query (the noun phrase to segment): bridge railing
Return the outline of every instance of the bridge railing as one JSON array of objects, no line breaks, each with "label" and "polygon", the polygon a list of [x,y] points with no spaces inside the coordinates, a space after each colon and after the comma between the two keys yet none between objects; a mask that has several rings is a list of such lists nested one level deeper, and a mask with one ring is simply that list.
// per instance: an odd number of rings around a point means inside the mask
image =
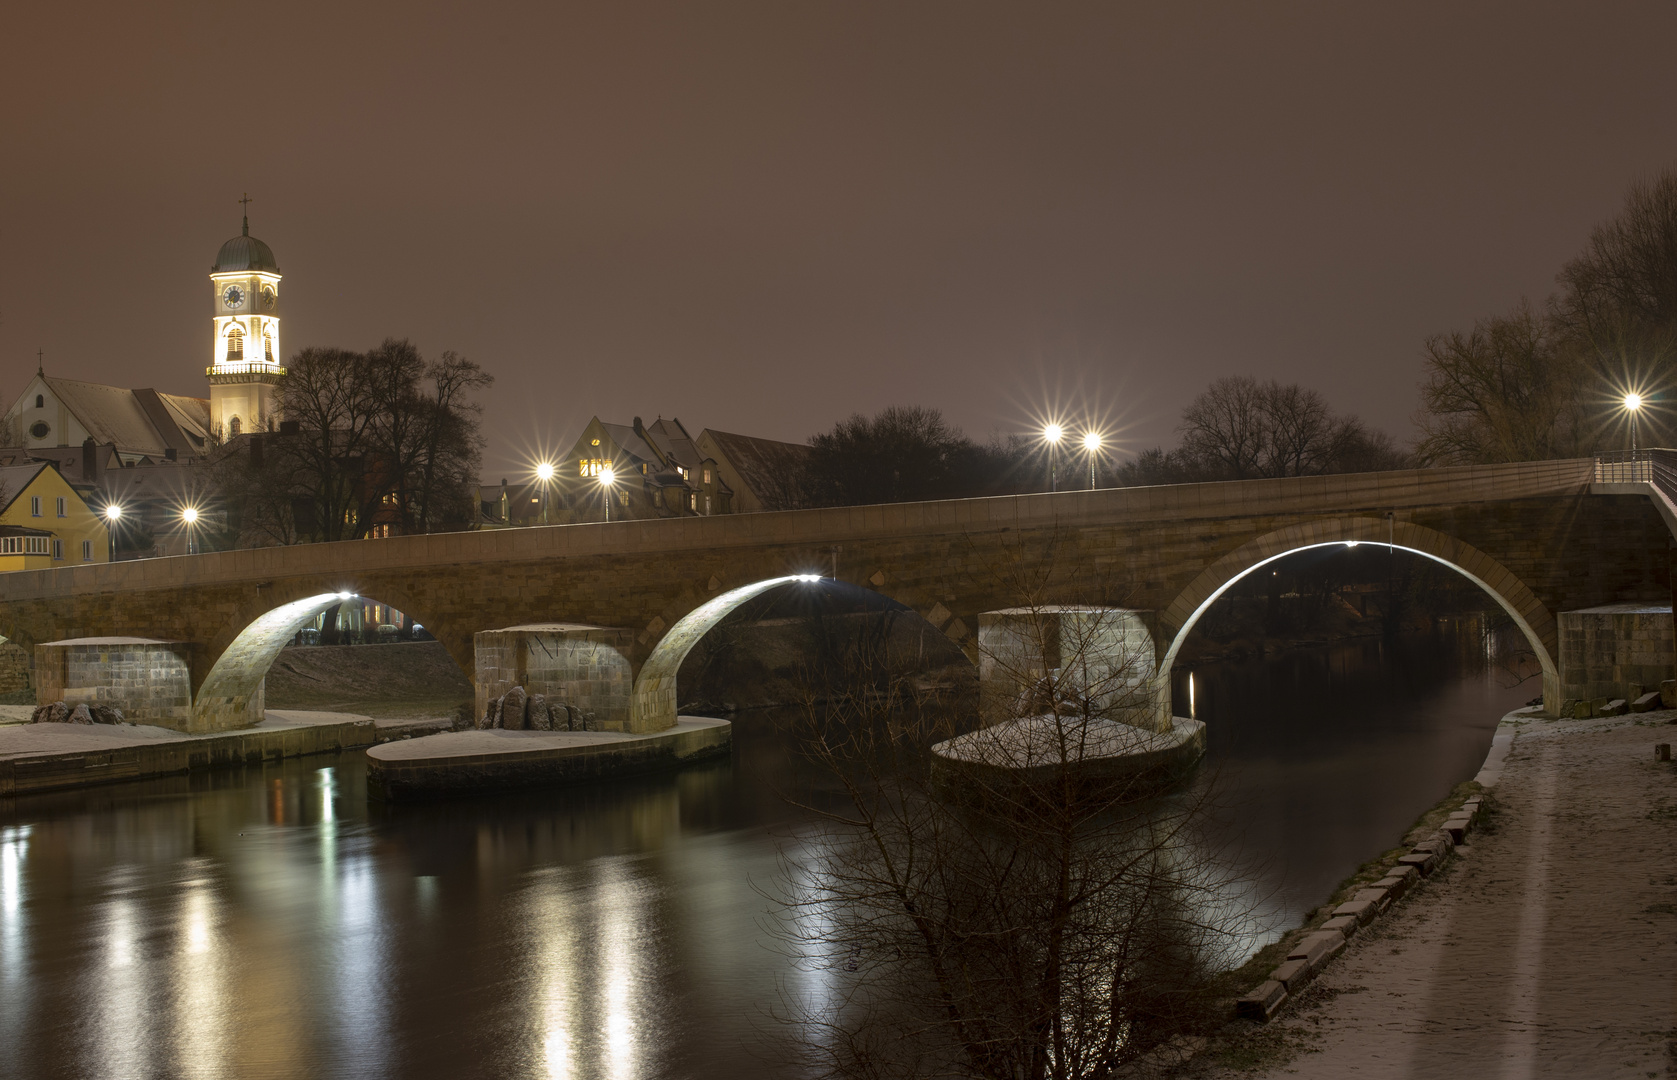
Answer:
[{"label": "bridge railing", "polygon": [[1663,449],[1647,449],[1635,451],[1604,452],[1595,455],[1595,480],[1599,483],[1650,483],[1677,504],[1677,450]]}]

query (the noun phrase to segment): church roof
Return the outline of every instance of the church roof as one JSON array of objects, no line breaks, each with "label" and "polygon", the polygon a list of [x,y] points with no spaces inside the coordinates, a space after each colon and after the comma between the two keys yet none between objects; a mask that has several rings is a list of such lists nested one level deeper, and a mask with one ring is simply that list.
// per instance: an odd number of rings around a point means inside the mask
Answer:
[{"label": "church roof", "polygon": [[159,456],[168,448],[193,454],[203,454],[209,426],[209,402],[201,399],[43,376],[44,383],[98,444],[113,444],[121,451]]},{"label": "church roof", "polygon": [[249,235],[247,218],[242,234],[227,241],[222,245],[211,272],[242,271],[250,270],[278,272],[279,268],[271,248],[265,243]]}]

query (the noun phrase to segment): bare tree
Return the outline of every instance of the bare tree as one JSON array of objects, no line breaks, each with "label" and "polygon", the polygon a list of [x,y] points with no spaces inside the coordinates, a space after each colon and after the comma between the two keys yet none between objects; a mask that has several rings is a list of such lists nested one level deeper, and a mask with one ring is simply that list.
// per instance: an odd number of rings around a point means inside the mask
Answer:
[{"label": "bare tree", "polygon": [[1415,418],[1422,435],[1417,447],[1417,457],[1429,464],[1462,464],[1525,461],[1572,457],[1589,451],[1592,435],[1586,388],[1593,381],[1549,320],[1523,303],[1508,315],[1482,320],[1471,332],[1435,335],[1427,340],[1421,408]]},{"label": "bare tree", "polygon": [[[1007,667],[1023,690],[1012,703],[1015,722],[979,728],[897,681],[836,694],[830,677],[792,723],[795,744],[816,773],[819,796],[799,800],[820,823],[786,861],[779,911],[785,941],[797,960],[822,972],[829,995],[817,1000],[787,997],[785,1018],[803,1028],[812,1064],[833,1076],[1052,1078],[1108,1077],[1207,1020],[1211,980],[1231,908],[1195,837],[1200,805],[1182,793],[1159,798],[1157,778],[1101,768],[1115,740],[1148,738],[1142,729],[1112,718],[1151,712],[1151,662],[1122,648],[1125,638],[1097,612],[1069,627],[1034,589],[1010,645],[985,658]],[[847,659],[856,670],[880,670],[859,647]]]},{"label": "bare tree", "polygon": [[[1335,415],[1319,392],[1298,385],[1256,380],[1248,376],[1230,376],[1215,381],[1185,409],[1178,429],[1182,436],[1181,448],[1168,454],[1162,450],[1136,460],[1125,475],[1134,482],[1180,482],[1184,480],[1231,480],[1313,475],[1335,472],[1401,468],[1405,460],[1383,433],[1370,433],[1358,418]],[[1150,473],[1165,477],[1175,473],[1180,480],[1152,479]]]}]

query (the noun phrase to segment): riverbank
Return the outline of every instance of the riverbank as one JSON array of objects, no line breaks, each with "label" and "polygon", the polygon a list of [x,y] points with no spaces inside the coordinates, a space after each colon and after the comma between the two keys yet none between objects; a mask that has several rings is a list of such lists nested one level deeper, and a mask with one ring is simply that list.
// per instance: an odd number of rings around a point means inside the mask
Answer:
[{"label": "riverbank", "polygon": [[1479,780],[1490,787],[1478,830],[1448,863],[1375,924],[1351,939],[1344,953],[1267,1026],[1235,1025],[1180,1074],[1214,1080],[1250,1077],[1656,1076],[1677,1071],[1677,869],[1677,777],[1671,764],[1654,762],[1654,744],[1674,741],[1677,711],[1569,722],[1511,718],[1493,746]]}]

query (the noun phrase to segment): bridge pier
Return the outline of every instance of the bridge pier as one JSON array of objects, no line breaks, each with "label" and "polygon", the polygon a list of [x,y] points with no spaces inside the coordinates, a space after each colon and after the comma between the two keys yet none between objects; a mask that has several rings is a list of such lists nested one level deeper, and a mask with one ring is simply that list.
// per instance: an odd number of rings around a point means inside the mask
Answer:
[{"label": "bridge pier", "polygon": [[551,703],[561,703],[594,716],[589,729],[637,734],[655,729],[643,723],[637,727],[631,712],[633,673],[627,654],[634,646],[634,631],[576,623],[540,623],[480,632],[474,635],[475,700],[476,716],[483,717],[489,701],[520,685],[529,694],[541,694]]},{"label": "bridge pier", "polygon": [[1570,715],[1578,704],[1620,698],[1631,701],[1641,692],[1658,691],[1663,680],[1674,678],[1674,638],[1672,608],[1668,605],[1627,602],[1561,612],[1559,618],[1559,678],[1554,700],[1545,686],[1545,710],[1556,715]]},{"label": "bridge pier", "polygon": [[1001,609],[978,614],[979,707],[981,723],[986,727],[1017,718],[1049,712],[1056,703],[1049,698],[1086,704],[1092,715],[1157,732],[1171,730],[1169,685],[1161,695],[1154,643],[1142,611],[1106,607],[1042,606]]},{"label": "bridge pier", "polygon": [[62,701],[73,707],[78,704],[113,706],[121,710],[126,720],[184,731],[191,730],[193,698],[190,677],[191,643],[164,641],[135,637],[99,637],[61,640],[35,646],[36,701],[40,704]]}]

